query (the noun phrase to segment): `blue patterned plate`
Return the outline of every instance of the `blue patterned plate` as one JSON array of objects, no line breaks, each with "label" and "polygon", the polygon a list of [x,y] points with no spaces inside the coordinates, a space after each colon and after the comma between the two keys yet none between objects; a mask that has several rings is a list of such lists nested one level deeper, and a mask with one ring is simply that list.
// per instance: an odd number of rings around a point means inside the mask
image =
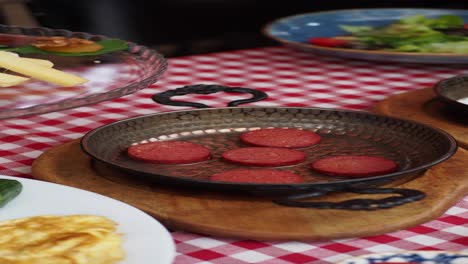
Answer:
[{"label": "blue patterned plate", "polygon": [[391,253],[380,253],[365,255],[357,257],[354,257],[338,263],[339,264],[367,264],[390,263],[402,263],[412,263],[435,264],[464,264],[468,263],[468,252],[459,252],[437,251],[403,251],[405,252]]},{"label": "blue patterned plate", "polygon": [[468,10],[444,9],[429,9],[386,8],[382,9],[366,9],[344,10],[302,14],[283,18],[274,21],[265,27],[263,31],[265,35],[281,43],[306,51],[328,56],[333,56],[345,58],[378,61],[410,62],[415,63],[437,63],[441,64],[468,63],[468,54],[432,53],[416,53],[404,52],[356,50],[341,48],[332,48],[315,46],[307,43],[308,39],[314,37],[330,37],[348,34],[338,26],[342,25],[365,26],[383,26],[405,17],[416,15],[423,15],[429,17],[436,17],[447,14],[457,15],[463,18],[465,22],[468,21]]}]

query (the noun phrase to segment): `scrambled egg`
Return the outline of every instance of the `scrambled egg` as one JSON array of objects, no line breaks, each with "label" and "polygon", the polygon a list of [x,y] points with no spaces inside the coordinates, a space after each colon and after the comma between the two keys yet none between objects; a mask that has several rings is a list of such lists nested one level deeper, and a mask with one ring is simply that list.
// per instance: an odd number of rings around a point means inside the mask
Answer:
[{"label": "scrambled egg", "polygon": [[81,215],[59,216],[45,215],[4,221],[0,222],[0,264],[7,264],[111,264],[116,263],[124,258],[124,254],[121,244],[121,235],[116,233],[116,223],[104,217],[91,215]]}]

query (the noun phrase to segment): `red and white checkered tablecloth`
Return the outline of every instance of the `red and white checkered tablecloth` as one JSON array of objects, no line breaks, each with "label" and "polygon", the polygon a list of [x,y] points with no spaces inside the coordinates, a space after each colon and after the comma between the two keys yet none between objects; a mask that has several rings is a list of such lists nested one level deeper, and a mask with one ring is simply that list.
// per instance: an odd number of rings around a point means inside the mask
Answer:
[{"label": "red and white checkered tablecloth", "polygon": [[[28,117],[0,120],[0,174],[23,177],[31,177],[31,165],[34,159],[49,148],[80,137],[92,129],[105,124],[133,116],[182,109],[177,107],[159,105],[150,100],[153,94],[191,84],[217,84],[255,88],[268,93],[269,99],[243,106],[298,106],[355,109],[363,110],[390,95],[402,92],[430,87],[439,80],[461,74],[468,74],[467,65],[427,65],[366,62],[320,57],[282,47],[263,48],[193,56],[169,59],[169,69],[160,81],[148,88],[131,95],[110,101],[63,111]],[[468,250],[468,196],[437,219],[409,229],[379,236],[314,243],[294,242],[261,242],[210,237],[178,231],[171,233],[177,245],[176,264],[209,263],[236,264],[241,263],[267,263],[272,264],[301,263],[333,263],[351,256],[380,252],[427,249],[456,251]],[[214,107],[224,106],[229,101],[250,96],[217,93],[208,95],[184,96],[177,99],[191,98]]]}]

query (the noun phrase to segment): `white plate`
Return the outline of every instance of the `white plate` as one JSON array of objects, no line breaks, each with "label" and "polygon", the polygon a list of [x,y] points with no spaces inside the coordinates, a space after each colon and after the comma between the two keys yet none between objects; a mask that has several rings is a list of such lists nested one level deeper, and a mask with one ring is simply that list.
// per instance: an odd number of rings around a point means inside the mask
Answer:
[{"label": "white plate", "polygon": [[118,223],[118,227],[117,231],[123,234],[123,245],[126,255],[125,259],[118,264],[145,264],[149,263],[168,264],[172,263],[175,256],[175,246],[172,238],[168,231],[160,223],[150,216],[138,209],[122,202],[95,193],[57,184],[35,180],[4,176],[0,176],[0,178],[19,180],[23,186],[22,192],[14,199],[0,209],[0,221],[3,220],[42,215],[59,215],[88,214],[104,216]]}]

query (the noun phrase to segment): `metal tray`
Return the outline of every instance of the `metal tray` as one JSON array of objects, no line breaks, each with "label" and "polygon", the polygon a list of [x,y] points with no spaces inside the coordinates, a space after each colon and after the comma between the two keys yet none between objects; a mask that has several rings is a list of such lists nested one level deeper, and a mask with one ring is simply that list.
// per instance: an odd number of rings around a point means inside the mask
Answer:
[{"label": "metal tray", "polygon": [[[94,159],[150,181],[194,188],[202,188],[219,191],[243,191],[263,195],[272,195],[275,202],[290,206],[368,210],[390,207],[425,198],[424,193],[414,190],[391,188],[374,188],[378,186],[393,184],[410,180],[421,175],[425,170],[451,157],[456,151],[456,141],[447,133],[423,124],[364,112],[315,108],[289,107],[230,107],[226,108],[188,110],[153,114],[127,119],[100,127],[86,134],[81,141],[82,150]],[[232,183],[210,181],[209,176],[215,173],[246,166],[230,164],[222,161],[219,156],[226,150],[243,146],[239,139],[240,134],[253,128],[282,127],[309,129],[322,135],[322,141],[317,145],[303,149],[308,157],[306,161],[298,165],[276,168],[292,171],[304,176],[307,182],[299,184],[266,184]],[[186,165],[169,165],[151,164],[133,160],[127,156],[126,150],[132,143],[159,140],[175,140],[173,139],[190,141],[210,147],[214,158],[209,161]],[[352,179],[320,175],[309,168],[308,164],[317,159],[333,155],[374,155],[383,156],[397,162],[400,169],[396,172],[379,176]],[[376,200],[370,199],[353,200],[336,203],[303,201],[304,198],[319,196],[341,191],[372,194],[377,193],[395,194],[399,195]]]}]

